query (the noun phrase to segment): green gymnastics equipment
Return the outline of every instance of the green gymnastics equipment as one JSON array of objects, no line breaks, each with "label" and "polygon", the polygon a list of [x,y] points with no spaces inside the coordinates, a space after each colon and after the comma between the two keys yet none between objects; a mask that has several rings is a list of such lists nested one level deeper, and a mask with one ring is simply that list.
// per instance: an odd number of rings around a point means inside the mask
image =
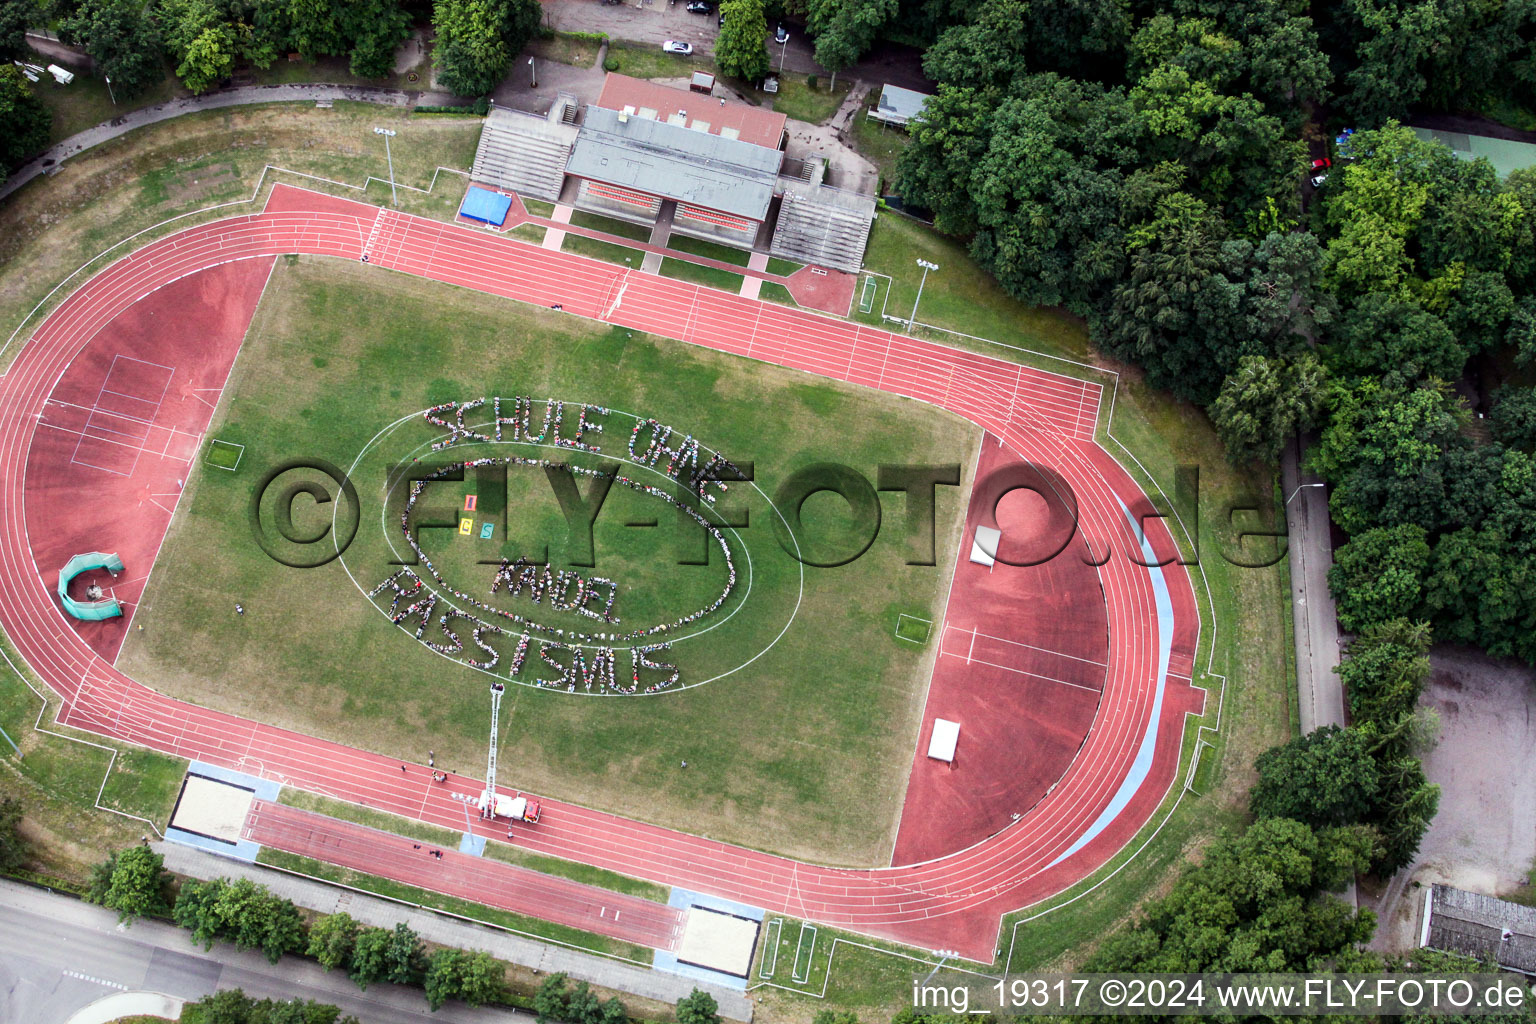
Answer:
[{"label": "green gymnastics equipment", "polygon": [[68,595],[69,583],[76,577],[86,572],[97,569],[105,569],[115,575],[123,571],[124,566],[116,553],[91,552],[72,556],[61,571],[58,584],[58,594],[66,611],[75,618],[86,621],[99,621],[122,616],[123,612],[117,599],[111,598],[79,602]]}]

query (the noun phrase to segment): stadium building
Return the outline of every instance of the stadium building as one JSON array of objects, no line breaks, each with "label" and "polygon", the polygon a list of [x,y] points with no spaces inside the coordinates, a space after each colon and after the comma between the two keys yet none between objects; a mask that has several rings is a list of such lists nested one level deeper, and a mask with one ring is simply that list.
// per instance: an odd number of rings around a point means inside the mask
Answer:
[{"label": "stadium building", "polygon": [[581,109],[575,97],[563,93],[545,116],[497,107],[487,116],[472,174],[476,183],[652,227],[654,243],[676,233],[813,265],[858,272],[875,209],[875,196],[828,185],[825,160],[789,157],[786,115],[755,106],[609,73],[597,102]]}]

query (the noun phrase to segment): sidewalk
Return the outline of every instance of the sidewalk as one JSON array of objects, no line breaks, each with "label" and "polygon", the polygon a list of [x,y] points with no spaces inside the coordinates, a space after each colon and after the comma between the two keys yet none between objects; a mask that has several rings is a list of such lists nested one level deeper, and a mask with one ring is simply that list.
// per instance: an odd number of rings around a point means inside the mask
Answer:
[{"label": "sidewalk", "polygon": [[199,878],[246,878],[267,885],[274,893],[299,905],[326,914],[344,911],[364,924],[390,928],[402,920],[424,939],[444,945],[489,952],[497,958],[548,973],[563,972],[576,980],[670,1004],[701,987],[716,999],[722,1016],[741,1021],[752,1021],[753,1005],[742,993],[588,953],[567,949],[424,909],[420,909],[354,890],[264,867],[226,859],[192,848],[165,842],[154,844],[170,871]]},{"label": "sidewalk", "polygon": [[64,139],[16,170],[0,187],[0,200],[30,181],[73,156],[139,128],[194,112],[250,104],[280,102],[355,101],[402,107],[418,105],[463,105],[463,100],[446,93],[415,92],[356,86],[316,84],[288,84],[239,87],[171,101],[135,110]]}]

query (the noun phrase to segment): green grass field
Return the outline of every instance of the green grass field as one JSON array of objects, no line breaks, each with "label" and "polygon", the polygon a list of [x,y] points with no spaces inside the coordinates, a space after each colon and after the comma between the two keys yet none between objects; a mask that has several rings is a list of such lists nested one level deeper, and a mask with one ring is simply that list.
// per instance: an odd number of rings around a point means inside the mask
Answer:
[{"label": "green grass field", "polygon": [[[623,454],[633,412],[678,426],[734,459],[753,460],[764,494],[809,463],[835,459],[872,477],[883,461],[972,463],[979,432],[957,418],[923,405],[464,291],[349,264],[294,258],[277,267],[235,368],[215,436],[247,447],[239,472],[209,471],[196,475],[161,557],[120,667],[159,689],[255,718],[410,758],[435,749],[439,767],[474,773],[484,760],[488,676],[432,653],[390,623],[362,594],[394,572],[388,542],[399,543],[398,516],[384,512],[383,466],[413,458],[440,433],[411,414],[446,399],[520,394],[605,404],[614,410],[605,450]],[[942,570],[906,568],[899,506],[887,506],[886,526],[867,555],[840,569],[805,569],[780,549],[767,498],[738,484],[726,498],[748,509],[751,525],[732,540],[739,586],[703,632],[666,652],[688,684],[724,676],[697,688],[645,698],[594,699],[513,685],[503,706],[502,779],[510,785],[733,841],[835,863],[872,863],[887,855],[933,651],[896,639],[896,610],[937,617],[949,576]],[[409,418],[372,450],[354,474],[364,505],[363,526],[344,560],[306,571],[277,566],[254,543],[246,512],[253,485],[269,466],[312,456],[348,467],[377,431],[403,416]],[[619,585],[615,608],[628,630],[700,607],[723,586],[723,565],[679,566],[680,544],[674,510],[616,485],[595,530],[598,571]],[[422,530],[422,546],[454,585],[486,599],[495,559],[547,536],[557,568],[569,559],[558,509],[540,471],[511,470],[506,485],[511,515],[488,542],[448,530]],[[841,499],[823,493],[804,503],[805,545],[843,544],[847,519]],[[951,564],[965,491],[940,491],[941,566]],[[432,492],[452,525],[468,483]],[[545,671],[533,654],[519,681]],[[243,602],[245,617],[208,613]],[[627,650],[618,644],[622,683],[629,672]],[[560,628],[590,624],[567,612]],[[497,639],[509,665],[513,639]],[[658,528],[626,527],[649,515]]]},{"label": "green grass field", "polygon": [[567,233],[564,238],[561,247],[563,251],[575,253],[617,264],[623,264],[628,260],[633,267],[638,268],[644,256],[644,251],[572,233]]},{"label": "green grass field", "polygon": [[743,279],[742,275],[719,268],[697,264],[684,260],[664,257],[660,271],[661,275],[733,292],[739,291]]},{"label": "green grass field", "polygon": [[798,74],[781,74],[779,78],[779,92],[773,96],[772,106],[775,111],[784,114],[793,119],[813,124],[819,124],[829,118],[837,111],[851,84],[847,76],[833,91],[826,88],[826,78],[819,79],[816,89],[809,88],[807,76]]},{"label": "green grass field", "polygon": [[667,247],[674,250],[744,267],[748,264],[750,255],[747,251],[718,243],[682,235],[673,234],[667,241]]}]

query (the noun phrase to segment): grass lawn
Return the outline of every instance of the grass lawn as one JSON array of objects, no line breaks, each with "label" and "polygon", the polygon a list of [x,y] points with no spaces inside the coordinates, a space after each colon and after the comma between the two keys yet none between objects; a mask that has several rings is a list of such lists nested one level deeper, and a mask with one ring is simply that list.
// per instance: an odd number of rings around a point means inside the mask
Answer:
[{"label": "grass lawn", "polygon": [[[53,735],[34,730],[43,700],[4,664],[0,662],[0,727],[21,750],[19,758],[8,741],[0,740],[0,797],[16,798],[23,806],[22,833],[27,840],[30,859],[25,869],[54,887],[81,887],[88,882],[90,868],[112,851],[137,843],[150,829],[145,823],[95,808],[98,792],[103,806],[152,820],[161,831],[166,827],[188,762],[49,724],[57,710],[57,698],[51,700],[43,721]],[[81,736],[92,745],[74,742],[64,736]],[[110,762],[115,749],[118,753],[115,763]]]},{"label": "grass lawn", "polygon": [[738,293],[743,279],[742,275],[729,272],[720,268],[705,266],[673,258],[664,258],[660,270],[661,275]]},{"label": "grass lawn", "polygon": [[243,453],[243,449],[239,446],[215,439],[209,442],[205,457],[205,461],[210,465],[227,470],[235,470]]},{"label": "grass lawn", "polygon": [[882,182],[882,192],[888,191],[895,178],[897,160],[911,139],[903,129],[887,126],[865,116],[869,108],[865,107],[856,115],[851,126],[852,144],[856,151],[875,165]]},{"label": "grass lawn", "polygon": [[639,78],[662,78],[685,77],[696,71],[715,72],[712,60],[699,54],[687,57],[663,52],[658,44],[610,42],[603,69]]},{"label": "grass lawn", "polygon": [[770,256],[765,269],[769,273],[781,276],[788,276],[802,269],[804,265],[774,256]]},{"label": "grass lawn", "polygon": [[536,58],[579,67],[593,67],[602,41],[601,35],[594,33],[557,33],[547,38],[536,38],[529,43],[525,53]]},{"label": "grass lawn", "polygon": [[[76,79],[68,86],[59,85],[47,74],[31,87],[32,92],[50,112],[53,118],[49,138],[50,145],[79,132],[112,119],[129,111],[190,95],[169,73],[164,79],[133,98],[120,97],[114,102],[105,82],[78,68],[70,68],[76,72]],[[41,63],[56,62],[47,57]]]},{"label": "grass lawn", "polygon": [[834,89],[827,90],[825,76],[819,78],[816,89],[809,88],[807,75],[786,73],[779,76],[779,92],[773,96],[772,109],[793,119],[814,124],[824,122],[835,113],[849,90],[851,82],[848,77]]},{"label": "grass lawn", "polygon": [[575,253],[617,264],[623,264],[628,260],[637,269],[640,265],[644,255],[643,251],[567,232],[561,245],[562,251]]},{"label": "grass lawn", "polygon": [[748,265],[751,253],[743,250],[715,242],[674,234],[668,239],[667,247],[682,252],[744,267]]},{"label": "grass lawn", "polygon": [[760,287],[759,298],[789,306],[799,307],[794,299],[788,289],[776,282],[764,281]]},{"label": "grass lawn", "polygon": [[512,237],[538,244],[542,244],[548,231],[543,225],[528,223],[523,223],[510,229],[505,233]]},{"label": "grass lawn", "polygon": [[[27,315],[76,269],[96,260],[43,304],[38,317],[64,299],[73,287],[126,250],[111,247],[145,228],[131,246],[206,220],[255,212],[259,203],[209,210],[217,204],[250,199],[266,164],[360,185],[368,175],[387,178],[383,152],[370,128],[385,124],[399,132],[394,154],[397,181],[424,189],[431,183],[436,165],[469,168],[481,130],[478,122],[457,118],[412,118],[402,110],[338,101],[332,109],[317,109],[311,104],[271,104],[195,113],[139,130],[89,150],[64,163],[59,173],[34,180],[0,203],[0,346],[18,328],[37,321]],[[401,210],[451,220],[463,193],[463,178],[443,176],[430,196],[400,189]],[[383,205],[389,203],[389,184],[381,179],[365,193],[304,178],[268,174],[266,182],[277,180]],[[0,355],[0,370],[14,355],[15,346]]]},{"label": "grass lawn", "polygon": [[520,200],[529,213],[535,216],[548,218],[554,213],[554,204],[520,195]]},{"label": "grass lawn", "polygon": [[[259,719],[385,752],[435,748],[440,766],[473,771],[484,757],[487,676],[431,652],[390,624],[347,573],[369,590],[395,571],[384,521],[399,523],[382,491],[386,464],[414,457],[436,434],[411,413],[447,398],[523,394],[600,402],[612,408],[604,451],[623,455],[631,411],[676,425],[731,458],[752,460],[767,495],[794,469],[832,458],[870,475],[884,461],[973,464],[976,428],[931,407],[462,290],[351,264],[294,257],[276,268],[232,376],[215,436],[247,445],[241,471],[195,473],[138,614],[144,617],[118,664],[158,689]],[[840,864],[873,863],[887,855],[933,651],[895,639],[896,607],[936,617],[949,579],[942,571],[905,567],[905,542],[894,511],[869,553],[843,568],[805,570],[779,548],[766,498],[732,487],[729,504],[744,504],[753,526],[730,540],[740,583],[705,631],[665,653],[689,683],[725,676],[695,689],[638,699],[595,699],[512,685],[503,706],[503,776],[509,785],[748,845]],[[343,560],[312,570],[283,569],[255,545],[245,511],[255,479],[279,460],[314,456],[348,467],[376,431],[408,415],[352,472],[366,503],[365,525]],[[616,485],[596,529],[598,572],[617,582],[616,612],[628,630],[681,615],[721,593],[725,572],[717,550],[710,566],[674,565],[687,548],[654,499]],[[423,547],[447,578],[480,594],[494,572],[483,565],[548,540],[557,569],[568,560],[559,510],[541,474],[512,469],[505,484],[513,516],[486,542],[448,530],[422,530]],[[825,555],[827,537],[847,544],[846,505],[825,493],[805,501],[806,543]],[[941,567],[955,551],[964,491],[939,492]],[[203,610],[236,592],[253,595],[241,620],[210,624]],[[490,501],[496,492],[473,480],[435,493],[457,510],[471,488]],[[546,675],[534,647],[515,682]],[[546,620],[562,628],[595,627],[565,611]],[[492,639],[511,667],[515,636]],[[629,529],[648,516],[665,530]]]},{"label": "grass lawn", "polygon": [[[911,316],[923,271],[914,261],[920,257],[939,264],[940,269],[928,273],[917,316],[918,322],[1085,362],[1093,359],[1081,322],[1062,311],[1032,307],[1011,298],[994,279],[974,263],[961,244],[940,235],[919,222],[890,211],[881,211],[875,219],[865,257],[865,271],[887,275],[893,280],[887,299],[883,285],[870,313],[860,313],[857,296],[852,319],[885,327],[880,312],[903,318]],[[961,345],[954,337],[932,332],[923,336]],[[980,350],[1006,358],[1011,358],[996,346],[979,346]]]},{"label": "grass lawn", "polygon": [[641,225],[576,209],[572,214],[570,223],[575,225],[605,232],[636,241],[645,242],[649,239],[652,230],[649,226]]}]

